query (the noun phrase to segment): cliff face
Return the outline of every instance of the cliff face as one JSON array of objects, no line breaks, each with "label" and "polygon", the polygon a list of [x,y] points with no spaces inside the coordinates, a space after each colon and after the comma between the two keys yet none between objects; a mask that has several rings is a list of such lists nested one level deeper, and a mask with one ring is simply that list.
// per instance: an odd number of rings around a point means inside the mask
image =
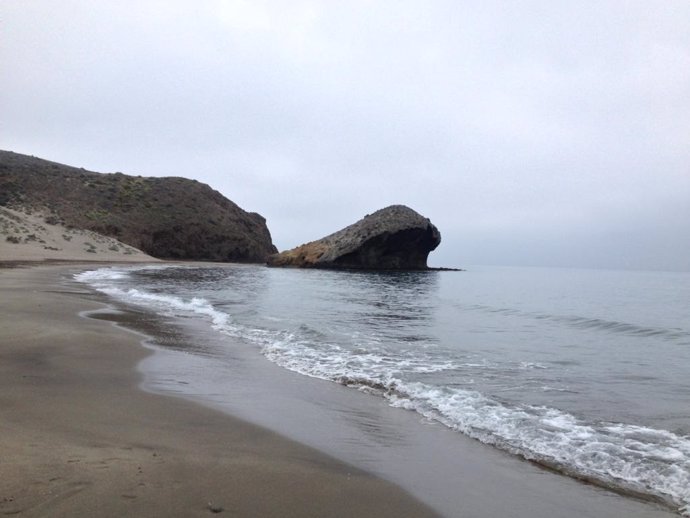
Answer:
[{"label": "cliff face", "polygon": [[263,262],[276,251],[264,218],[257,213],[248,213],[210,187],[195,180],[174,177],[158,178],[125,175],[121,173],[103,174],[92,172],[6,151],[0,151],[0,206],[31,208],[50,212],[54,221],[71,227],[93,231],[114,238],[158,258],[212,261]]},{"label": "cliff face", "polygon": [[429,220],[406,206],[395,205],[380,210],[345,228],[321,239],[269,257],[268,266],[284,266],[314,268],[394,270],[399,269],[427,269],[427,255],[440,244],[441,239],[440,232]]}]

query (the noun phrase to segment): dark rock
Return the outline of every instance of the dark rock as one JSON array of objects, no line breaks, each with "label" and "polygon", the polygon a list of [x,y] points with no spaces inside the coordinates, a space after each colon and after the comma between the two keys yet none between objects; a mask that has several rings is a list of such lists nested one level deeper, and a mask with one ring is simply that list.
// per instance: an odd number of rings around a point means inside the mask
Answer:
[{"label": "dark rock", "polygon": [[258,214],[245,211],[210,187],[194,180],[176,177],[157,178],[125,175],[121,173],[101,174],[7,151],[0,151],[0,205],[14,206],[49,212],[68,227],[91,230],[117,239],[158,258],[168,259],[212,261],[265,262],[268,256],[276,252],[265,219]]},{"label": "dark rock", "polygon": [[209,501],[208,506],[207,506],[210,512],[216,514],[221,513],[225,510],[222,506],[216,505],[210,502]]},{"label": "dark rock", "polygon": [[360,221],[324,238],[269,257],[267,264],[271,266],[282,266],[312,268],[396,270],[414,270],[427,269],[427,255],[440,244],[441,239],[440,232],[429,220],[408,207],[400,205],[393,205],[366,216]]}]

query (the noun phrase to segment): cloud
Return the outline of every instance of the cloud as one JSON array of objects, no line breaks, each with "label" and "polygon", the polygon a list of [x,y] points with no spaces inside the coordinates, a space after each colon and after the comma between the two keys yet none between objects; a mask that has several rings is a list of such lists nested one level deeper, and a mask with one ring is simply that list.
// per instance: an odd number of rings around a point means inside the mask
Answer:
[{"label": "cloud", "polygon": [[[568,5],[541,1],[499,2],[280,2],[231,0],[201,3],[177,1],[128,3],[105,1],[90,7],[81,2],[5,1],[0,12],[3,36],[0,63],[9,73],[0,96],[2,147],[96,170],[193,177],[212,185],[245,208],[264,214],[280,249],[327,234],[389,203],[406,203],[434,220],[445,240],[434,256],[455,266],[471,262],[551,264],[571,263],[574,256],[554,251],[576,247],[601,251],[581,260],[589,266],[627,266],[635,254],[641,268],[686,268],[686,262],[672,258],[681,250],[690,251],[688,223],[675,225],[673,237],[652,225],[673,219],[671,207],[690,205],[690,34],[690,5],[681,0],[654,4],[634,1]],[[620,259],[601,236],[627,227],[645,230],[616,240],[631,253]]]}]

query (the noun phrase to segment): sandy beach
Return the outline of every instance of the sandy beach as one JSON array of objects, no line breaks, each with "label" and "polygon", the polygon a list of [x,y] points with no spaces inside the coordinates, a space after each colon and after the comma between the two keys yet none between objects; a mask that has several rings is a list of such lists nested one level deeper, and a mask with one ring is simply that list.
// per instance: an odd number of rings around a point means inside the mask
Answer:
[{"label": "sandy beach", "polygon": [[254,517],[436,516],[433,512],[396,486],[266,430],[184,400],[147,393],[139,389],[141,375],[133,368],[148,352],[140,346],[141,337],[107,323],[78,316],[80,312],[103,307],[87,292],[60,283],[60,274],[75,269],[75,264],[0,269],[0,307],[2,338],[0,349],[0,514],[30,516],[206,516],[210,515]]}]

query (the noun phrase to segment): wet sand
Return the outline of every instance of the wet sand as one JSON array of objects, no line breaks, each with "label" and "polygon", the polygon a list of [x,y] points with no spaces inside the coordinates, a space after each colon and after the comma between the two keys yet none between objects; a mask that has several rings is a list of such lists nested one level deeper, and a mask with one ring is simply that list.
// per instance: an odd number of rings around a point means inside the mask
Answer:
[{"label": "wet sand", "polygon": [[102,307],[88,291],[60,283],[60,275],[75,266],[55,265],[0,270],[0,515],[68,517],[77,516],[158,516],[327,517],[376,516],[414,517],[435,516],[434,512],[394,485],[267,430],[182,399],[148,393],[138,389],[142,378],[134,366],[150,352],[140,346],[141,337],[106,323],[78,316],[80,312]]}]

